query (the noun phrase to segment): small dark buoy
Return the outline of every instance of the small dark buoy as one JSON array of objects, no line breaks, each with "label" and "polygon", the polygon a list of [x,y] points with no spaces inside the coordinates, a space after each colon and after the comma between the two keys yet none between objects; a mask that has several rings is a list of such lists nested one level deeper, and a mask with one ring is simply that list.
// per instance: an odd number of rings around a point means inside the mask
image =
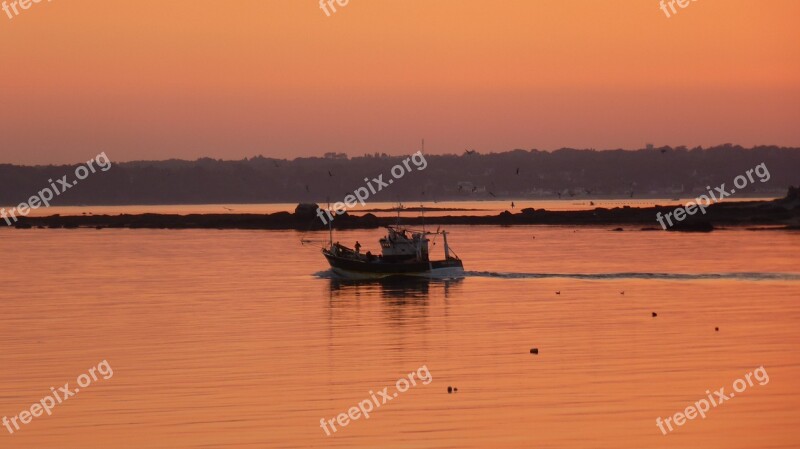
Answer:
[{"label": "small dark buoy", "polygon": [[539,352],[538,348],[532,348],[531,350],[530,348],[530,353],[533,354],[538,354]]},{"label": "small dark buoy", "polygon": [[719,332],[717,331],[719,331],[719,327],[715,327],[715,331]]},{"label": "small dark buoy", "polygon": [[560,295],[562,293],[560,291],[556,291],[555,293],[556,295]]},{"label": "small dark buoy", "polygon": [[450,394],[453,392],[453,388],[452,386],[448,386],[447,390],[449,395]]},{"label": "small dark buoy", "polygon": [[456,387],[454,387],[453,390],[454,392],[458,392],[458,388]]},{"label": "small dark buoy", "polygon": [[620,294],[623,295],[626,293],[624,291],[620,291]]},{"label": "small dark buoy", "polygon": [[656,312],[652,312],[652,317],[657,317],[657,313]]}]

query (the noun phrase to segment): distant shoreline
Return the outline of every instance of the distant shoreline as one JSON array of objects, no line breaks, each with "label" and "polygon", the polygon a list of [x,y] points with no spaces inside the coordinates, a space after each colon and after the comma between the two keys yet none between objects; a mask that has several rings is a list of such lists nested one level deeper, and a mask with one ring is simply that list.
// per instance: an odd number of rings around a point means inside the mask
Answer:
[{"label": "distant shoreline", "polygon": [[[737,189],[737,197],[782,195],[784,186],[798,184],[797,169],[800,165],[800,149],[776,146],[754,146],[748,149],[731,143],[706,148],[652,147],[633,150],[614,149],[599,151],[564,148],[552,151],[526,150],[521,149],[494,153],[425,154],[429,166],[423,171],[416,170],[391,186],[391,194],[369,199],[393,202],[402,199],[408,206],[439,201],[522,200],[572,199],[582,201],[625,198],[654,199],[687,195],[692,197],[705,191],[707,186],[730,185],[734,176],[762,163],[769,164],[769,183],[758,182],[746,190]],[[240,160],[218,160],[212,159],[115,162],[112,170],[92,175],[59,199],[59,205],[135,205],[299,203],[337,201],[364,183],[363,179],[383,175],[406,156],[379,154],[348,157],[338,152],[321,157],[300,157],[290,160],[257,156]],[[0,163],[0,177],[4,182],[0,194],[0,204],[15,206],[43,188],[47,179],[57,179],[76,170],[76,165],[23,166]]]},{"label": "distant shoreline", "polygon": [[[312,231],[327,229],[316,216],[317,204],[300,204],[293,213],[281,212],[269,214],[142,214],[100,215],[23,217],[13,226],[19,229],[44,228],[84,228],[175,229],[247,229]],[[673,210],[675,206],[635,207],[624,206],[612,208],[597,208],[588,210],[556,211],[528,208],[516,213],[506,211],[490,216],[462,216],[402,217],[404,225],[499,225],[504,226],[529,225],[612,226],[636,226],[644,230],[662,230],[656,221],[656,213],[664,214]],[[707,208],[707,213],[690,216],[670,229],[675,231],[706,232],[720,226],[751,227],[775,227],[779,229],[800,229],[800,188],[790,188],[786,197],[769,201],[745,201],[714,204]],[[369,212],[359,216],[347,214],[337,217],[333,223],[335,229],[367,229],[396,224],[396,217],[378,217]]]}]

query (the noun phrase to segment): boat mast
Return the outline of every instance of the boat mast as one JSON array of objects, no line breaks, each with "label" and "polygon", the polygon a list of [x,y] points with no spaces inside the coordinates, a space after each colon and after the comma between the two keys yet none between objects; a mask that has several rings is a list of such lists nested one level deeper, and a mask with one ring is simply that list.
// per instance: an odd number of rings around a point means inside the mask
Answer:
[{"label": "boat mast", "polygon": [[400,225],[400,212],[403,207],[402,203],[400,202],[398,202],[397,211],[397,221],[396,225],[399,229]]},{"label": "boat mast", "polygon": [[[422,217],[422,226],[423,236],[425,232],[424,210],[424,205],[422,204],[420,205]],[[422,138],[421,145],[421,153],[424,153],[425,147],[425,142],[424,138]]]}]

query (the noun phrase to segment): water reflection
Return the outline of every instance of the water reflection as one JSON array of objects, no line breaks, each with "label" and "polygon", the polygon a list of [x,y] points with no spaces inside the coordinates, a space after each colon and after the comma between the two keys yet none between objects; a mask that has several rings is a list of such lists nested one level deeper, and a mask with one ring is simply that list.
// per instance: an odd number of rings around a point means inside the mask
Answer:
[{"label": "water reflection", "polygon": [[357,323],[361,324],[357,317],[355,322],[351,321],[358,310],[369,309],[377,309],[389,325],[403,327],[421,325],[425,323],[435,306],[441,306],[442,313],[447,314],[448,300],[462,290],[463,279],[392,278],[388,279],[364,281],[329,279],[328,286],[330,320],[333,328],[346,322],[348,327]]},{"label": "water reflection", "polygon": [[358,298],[362,296],[380,296],[390,304],[401,306],[408,304],[425,304],[433,297],[441,297],[447,301],[456,289],[460,289],[463,278],[459,279],[398,278],[388,278],[379,280],[354,280],[332,279],[328,282],[330,299],[336,299]]}]

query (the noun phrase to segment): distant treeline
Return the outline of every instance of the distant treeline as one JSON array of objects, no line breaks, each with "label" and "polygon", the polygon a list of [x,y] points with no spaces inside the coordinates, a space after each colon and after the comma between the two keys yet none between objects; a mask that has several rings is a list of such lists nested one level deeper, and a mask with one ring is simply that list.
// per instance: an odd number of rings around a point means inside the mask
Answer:
[{"label": "distant treeline", "polygon": [[[486,154],[467,152],[461,155],[426,155],[427,166],[423,171],[411,164],[412,171],[369,198],[371,202],[466,200],[522,198],[583,199],[618,197],[639,198],[694,196],[724,183],[730,188],[735,177],[765,162],[770,179],[763,183],[758,179],[735,196],[784,196],[788,186],[800,184],[800,149],[765,146],[748,149],[731,145],[709,148],[652,148],[634,151],[561,149],[554,151],[523,150]],[[299,158],[292,160],[257,157],[236,161],[227,161],[205,158],[194,161],[173,160],[114,163],[110,170],[92,174],[54,200],[53,205],[248,203],[279,202],[335,202],[365,184],[364,178],[372,179],[382,175],[384,181],[392,178],[391,169],[405,158],[380,154],[353,157],[330,153],[323,157]],[[12,206],[21,203],[65,174],[73,181],[76,166],[17,166],[0,164],[0,205]],[[113,160],[113,150],[106,150],[107,155]]]}]

